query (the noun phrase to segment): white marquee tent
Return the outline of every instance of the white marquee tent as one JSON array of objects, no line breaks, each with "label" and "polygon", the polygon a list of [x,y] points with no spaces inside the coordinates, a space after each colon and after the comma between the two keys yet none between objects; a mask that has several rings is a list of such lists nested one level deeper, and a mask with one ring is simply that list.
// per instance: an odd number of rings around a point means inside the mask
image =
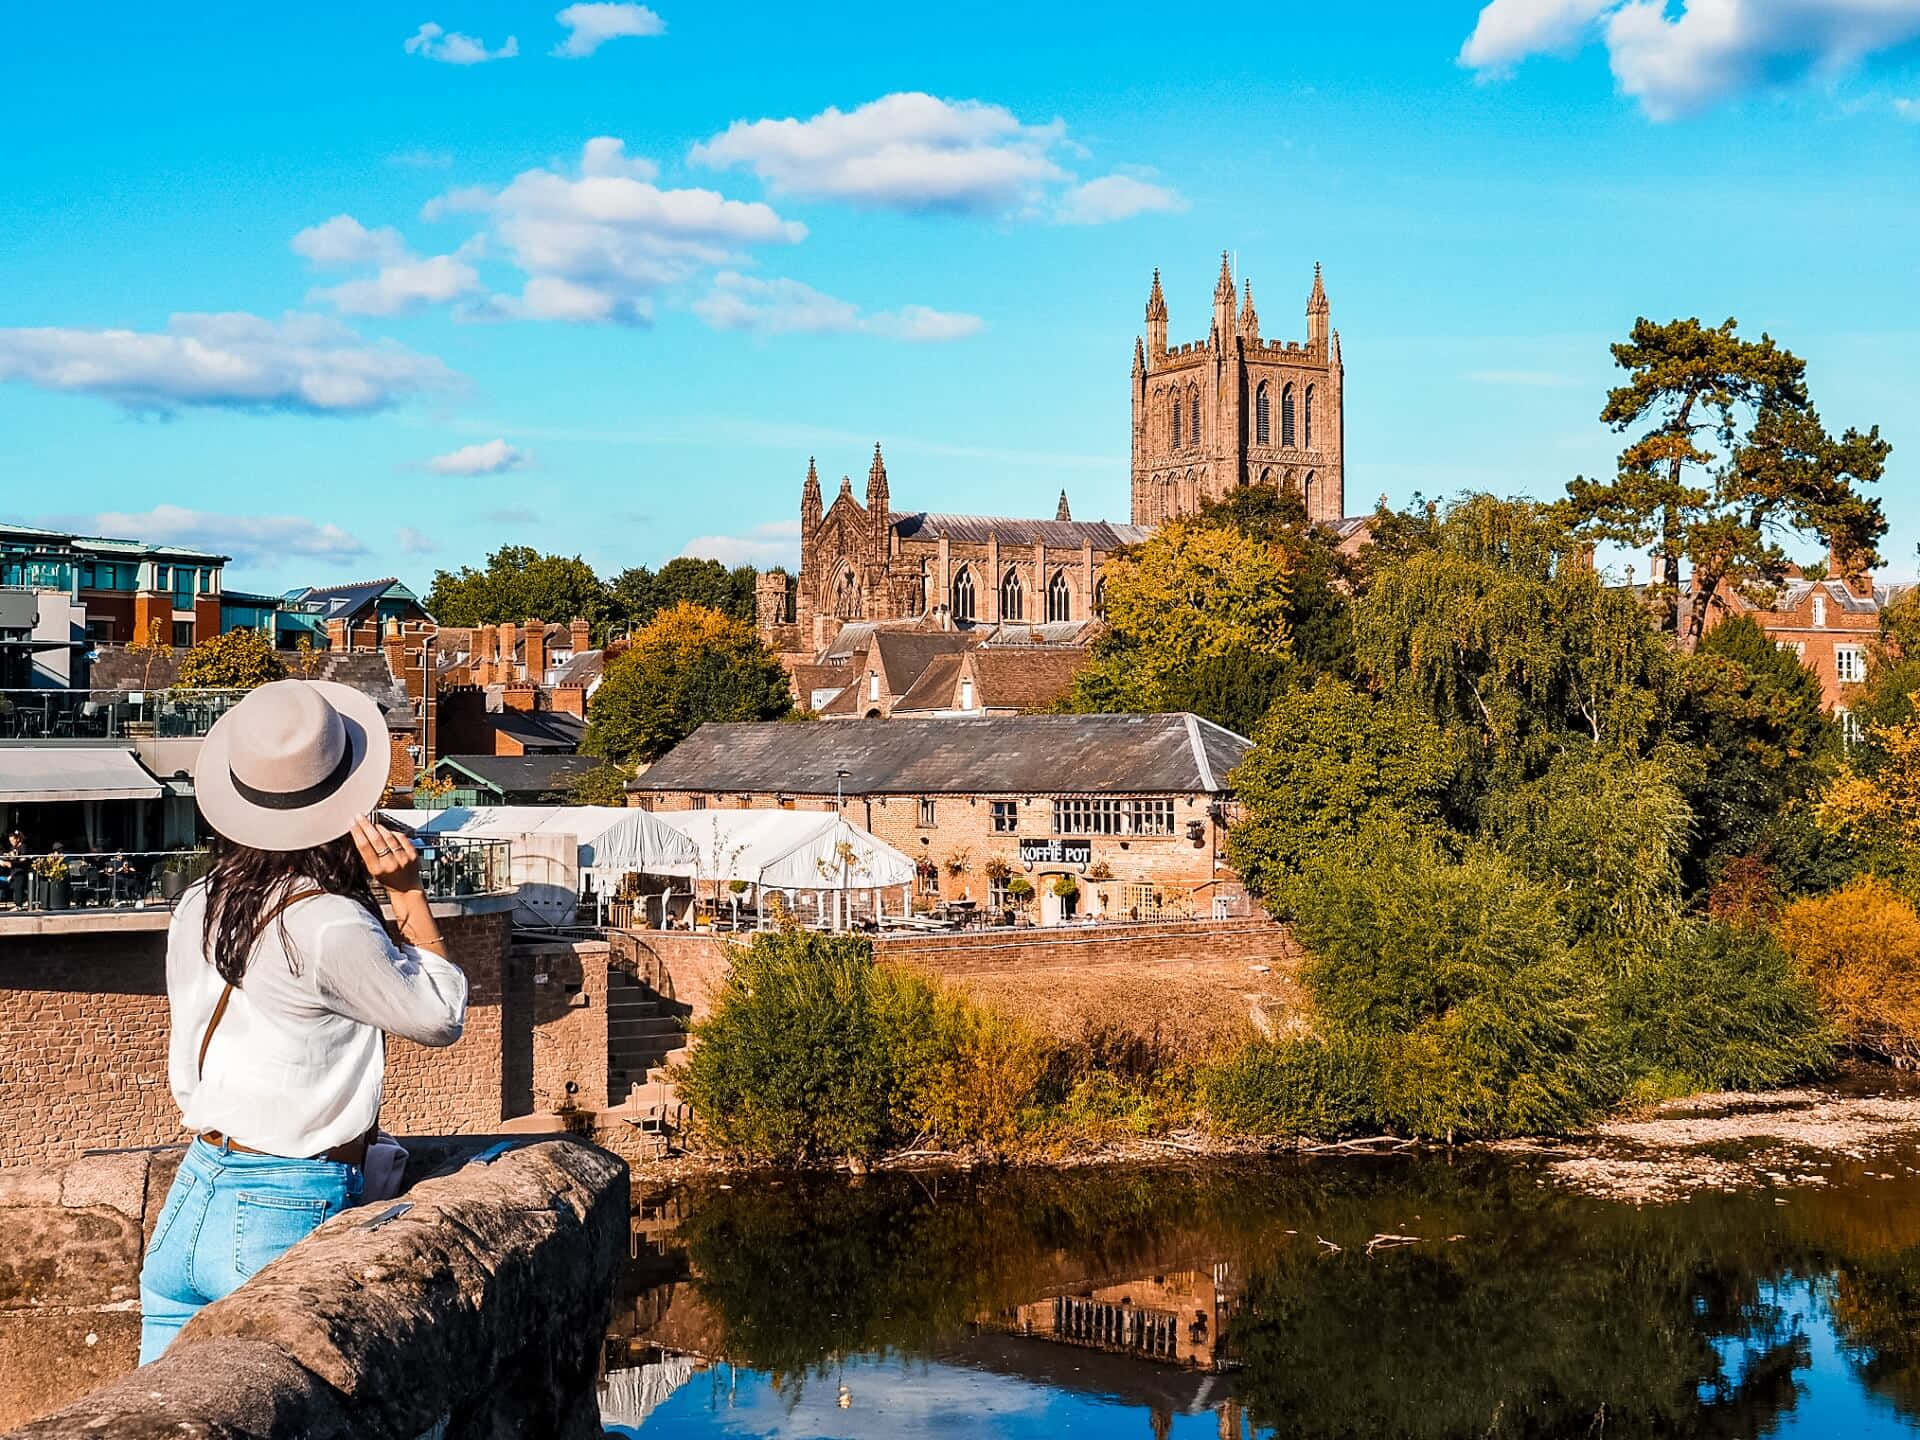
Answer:
[{"label": "white marquee tent", "polygon": [[865,894],[876,918],[884,908],[883,892],[901,888],[900,911],[908,910],[915,866],[908,857],[875,836],[830,812],[787,810],[710,810],[658,812],[655,818],[685,835],[694,845],[698,859],[693,869],[679,872],[697,881],[743,882],[755,888],[754,904],[761,907],[765,891],[778,890],[791,900],[800,892],[810,892],[816,915],[824,921],[830,912],[839,926],[849,921],[853,897]]}]

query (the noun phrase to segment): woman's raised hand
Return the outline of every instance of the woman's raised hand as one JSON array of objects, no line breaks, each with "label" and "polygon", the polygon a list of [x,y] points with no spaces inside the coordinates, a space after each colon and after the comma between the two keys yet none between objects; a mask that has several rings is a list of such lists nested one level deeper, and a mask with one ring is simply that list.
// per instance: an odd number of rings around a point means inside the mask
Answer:
[{"label": "woman's raised hand", "polygon": [[418,892],[421,887],[417,850],[406,836],[366,817],[356,817],[351,831],[357,849],[371,879],[391,892]]}]

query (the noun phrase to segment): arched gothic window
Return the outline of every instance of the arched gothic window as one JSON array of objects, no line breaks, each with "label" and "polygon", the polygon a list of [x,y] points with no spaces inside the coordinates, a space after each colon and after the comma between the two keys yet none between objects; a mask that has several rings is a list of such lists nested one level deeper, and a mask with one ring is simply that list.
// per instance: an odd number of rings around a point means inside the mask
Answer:
[{"label": "arched gothic window", "polygon": [[1188,448],[1197,448],[1201,442],[1201,408],[1198,389],[1194,388],[1189,390],[1188,403]]},{"label": "arched gothic window", "polygon": [[1001,620],[1006,621],[1019,621],[1024,619],[1023,606],[1023,587],[1017,570],[1009,566],[1003,577],[999,594]]},{"label": "arched gothic window", "polygon": [[1263,445],[1270,444],[1270,403],[1268,385],[1263,381],[1257,386],[1255,402],[1255,433],[1256,443]]},{"label": "arched gothic window", "polygon": [[1304,402],[1302,419],[1303,447],[1309,449],[1314,447],[1314,424],[1315,386],[1309,383],[1304,392]]},{"label": "arched gothic window", "polygon": [[1281,438],[1280,442],[1283,447],[1292,447],[1296,445],[1295,408],[1294,386],[1289,382],[1283,387],[1281,399]]},{"label": "arched gothic window", "polygon": [[1092,612],[1095,618],[1104,618],[1106,606],[1106,582],[1103,575],[1095,581],[1092,600]]},{"label": "arched gothic window", "polygon": [[1182,398],[1176,394],[1172,400],[1171,423],[1171,450],[1178,451],[1182,446]]},{"label": "arched gothic window", "polygon": [[930,604],[932,571],[931,560],[922,557],[919,569],[919,576],[913,598],[913,614],[924,614]]},{"label": "arched gothic window", "polygon": [[858,619],[861,612],[861,599],[856,576],[850,566],[843,569],[836,583],[833,603],[835,616],[842,619]]},{"label": "arched gothic window", "polygon": [[1046,619],[1050,624],[1071,621],[1071,592],[1063,571],[1056,571],[1049,583],[1047,594],[1047,608]]},{"label": "arched gothic window", "polygon": [[971,622],[975,617],[975,601],[974,584],[970,568],[962,567],[955,575],[951,584],[951,618],[958,623]]},{"label": "arched gothic window", "polygon": [[1302,493],[1309,520],[1313,520],[1313,509],[1316,496],[1316,473],[1310,469],[1305,475]]}]

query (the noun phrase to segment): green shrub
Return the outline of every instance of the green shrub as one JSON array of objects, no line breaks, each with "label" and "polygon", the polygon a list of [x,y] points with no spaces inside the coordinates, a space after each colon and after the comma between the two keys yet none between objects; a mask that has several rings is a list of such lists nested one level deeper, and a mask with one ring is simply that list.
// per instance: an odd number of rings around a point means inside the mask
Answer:
[{"label": "green shrub", "polygon": [[678,1079],[708,1139],[728,1152],[758,1159],[805,1163],[845,1156],[872,1157],[913,1142],[1003,1152],[1017,1143],[1022,1117],[1047,1066],[1047,1050],[1025,1027],[907,969],[875,964],[869,940],[793,931],[757,935],[750,946],[733,951],[730,977],[713,1015],[694,1029],[696,1041]]},{"label": "green shrub", "polygon": [[1643,1095],[1669,1095],[1721,1089],[1761,1089],[1819,1074],[1832,1063],[1834,1035],[1821,1013],[1817,997],[1771,932],[1713,922],[1686,922],[1674,927],[1611,985],[1606,1020],[1623,1062]]},{"label": "green shrub", "polygon": [[1230,1132],[1254,1136],[1339,1138],[1381,1129],[1380,1096],[1387,1042],[1344,1034],[1330,1038],[1251,1043],[1220,1062],[1201,1069],[1197,1094],[1213,1126]]}]

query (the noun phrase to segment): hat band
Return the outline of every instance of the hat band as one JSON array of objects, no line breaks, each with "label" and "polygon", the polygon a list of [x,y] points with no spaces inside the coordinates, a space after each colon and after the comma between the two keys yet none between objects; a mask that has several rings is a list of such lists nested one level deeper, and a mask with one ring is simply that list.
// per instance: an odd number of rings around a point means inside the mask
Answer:
[{"label": "hat band", "polygon": [[286,792],[261,790],[246,784],[229,768],[229,778],[237,795],[258,808],[281,811],[303,809],[319,803],[337,792],[354,772],[352,745],[343,743],[340,759],[331,773],[315,784],[299,790]]}]

